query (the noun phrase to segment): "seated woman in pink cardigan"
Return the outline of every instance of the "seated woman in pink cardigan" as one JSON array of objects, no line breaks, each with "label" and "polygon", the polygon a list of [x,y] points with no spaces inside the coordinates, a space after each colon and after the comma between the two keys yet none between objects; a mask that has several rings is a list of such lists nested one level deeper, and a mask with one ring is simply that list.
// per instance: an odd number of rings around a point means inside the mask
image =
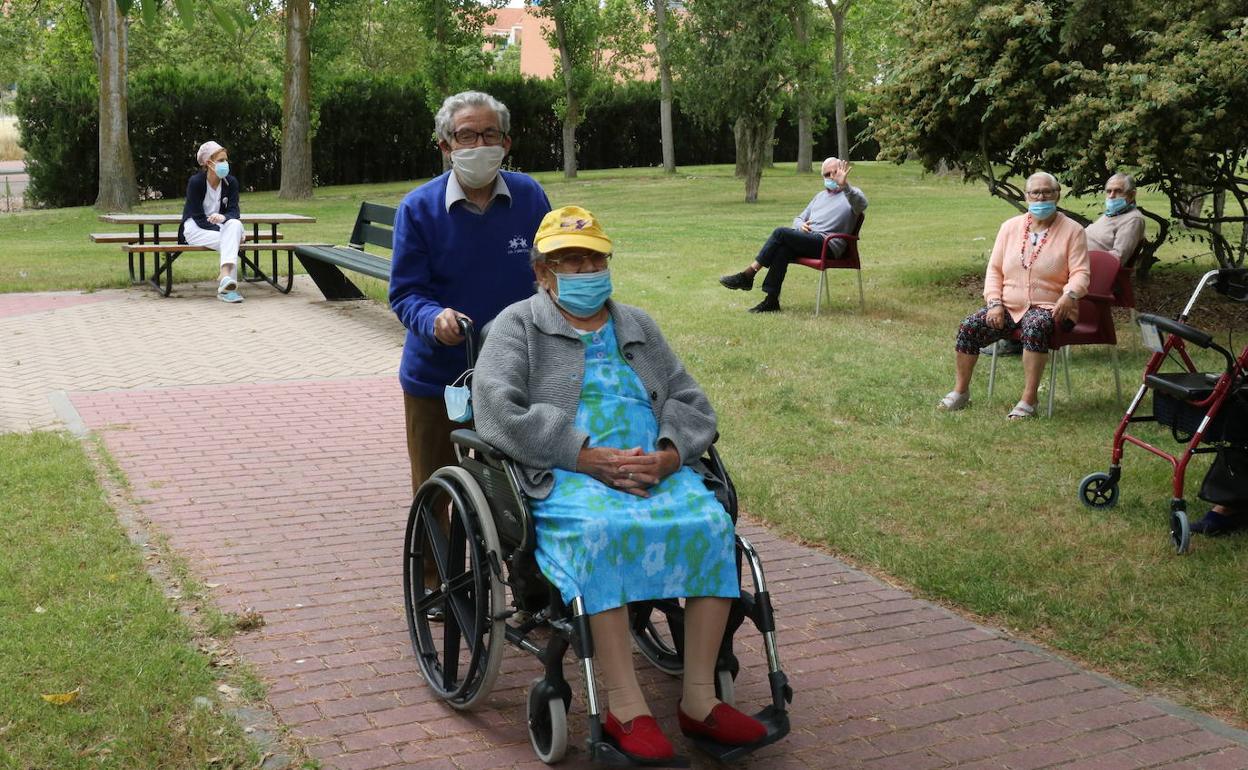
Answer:
[{"label": "seated woman in pink cardigan", "polygon": [[1021,327],[1025,384],[1021,398],[1007,416],[1011,419],[1034,417],[1039,383],[1048,357],[1048,343],[1056,324],[1072,325],[1077,318],[1078,300],[1088,289],[1090,274],[1085,233],[1081,225],[1056,210],[1061,191],[1055,176],[1039,171],[1028,178],[1025,190],[1029,212],[1007,220],[1000,228],[985,275],[984,299],[987,305],[963,320],[956,338],[956,377],[954,389],[940,400],[938,408],[949,411],[960,410],[970,405],[969,385],[981,348],[1009,335]]}]

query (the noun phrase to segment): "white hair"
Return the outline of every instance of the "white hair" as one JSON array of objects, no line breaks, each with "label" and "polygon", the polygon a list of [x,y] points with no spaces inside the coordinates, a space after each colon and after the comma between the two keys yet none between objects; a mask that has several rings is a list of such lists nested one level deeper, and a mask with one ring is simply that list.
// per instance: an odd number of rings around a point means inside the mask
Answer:
[{"label": "white hair", "polygon": [[1114,174],[1107,180],[1106,184],[1116,179],[1122,180],[1124,184],[1124,192],[1129,194],[1135,192],[1136,188],[1135,181],[1131,175],[1119,172]]},{"label": "white hair", "polygon": [[1054,175],[1044,171],[1037,171],[1027,178],[1028,185],[1034,178],[1041,177],[1047,179],[1054,189],[1060,192],[1061,188],[1060,183]]},{"label": "white hair", "polygon": [[454,132],[454,118],[457,113],[468,108],[484,107],[492,110],[496,114],[500,131],[506,135],[510,130],[510,113],[505,105],[490,95],[479,91],[464,91],[446,98],[435,116],[435,130],[438,137],[442,140],[450,143]]}]

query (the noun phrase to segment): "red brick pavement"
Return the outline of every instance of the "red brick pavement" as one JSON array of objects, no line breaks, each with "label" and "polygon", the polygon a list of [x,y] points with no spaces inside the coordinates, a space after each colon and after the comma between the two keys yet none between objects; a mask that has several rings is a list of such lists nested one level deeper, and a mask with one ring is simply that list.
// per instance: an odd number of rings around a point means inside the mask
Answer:
[{"label": "red brick pavement", "polygon": [[0,318],[13,317],[27,314],[116,299],[115,295],[105,294],[86,294],[75,292],[64,292],[64,293],[0,294]]},{"label": "red brick pavement", "polygon": [[[328,769],[541,767],[530,750],[522,717],[526,686],[541,671],[532,658],[510,650],[488,705],[468,714],[442,705],[422,683],[411,658],[402,606],[400,549],[408,499],[401,399],[393,377],[71,394],[86,425],[99,432],[129,478],[144,513],[213,589],[224,610],[254,607],[267,618],[263,629],[235,638],[234,645],[268,682],[270,704]],[[823,553],[780,540],[758,525],[742,525],[763,556],[779,617],[782,660],[796,691],[791,735],[740,764],[752,768],[1036,768],[1058,765],[1076,768],[1248,768],[1248,741],[1243,733],[1132,691],[888,586]],[[743,634],[737,641],[744,668],[737,687],[738,702],[761,705],[766,697],[759,639]],[[643,681],[665,727],[673,733],[678,684],[641,663]],[[571,718],[573,748],[565,767],[585,768],[583,694],[569,665],[575,692]]]}]

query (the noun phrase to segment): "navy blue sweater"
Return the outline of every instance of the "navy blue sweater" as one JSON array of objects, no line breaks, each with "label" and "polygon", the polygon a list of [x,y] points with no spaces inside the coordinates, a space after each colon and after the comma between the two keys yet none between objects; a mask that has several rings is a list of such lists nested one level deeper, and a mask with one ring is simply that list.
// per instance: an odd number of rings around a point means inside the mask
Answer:
[{"label": "navy blue sweater", "polygon": [[188,182],[187,193],[178,233],[178,243],[186,243],[184,236],[184,224],[187,219],[193,219],[199,228],[206,230],[220,230],[219,225],[210,223],[206,217],[212,213],[220,213],[228,219],[241,219],[239,204],[239,181],[232,175],[227,176],[222,182],[220,205],[218,212],[204,212],[203,203],[207,188],[207,171],[202,170],[190,177]]},{"label": "navy blue sweater", "polygon": [[535,278],[529,260],[530,246],[542,218],[551,208],[545,193],[537,182],[524,174],[502,171],[512,199],[497,197],[484,214],[477,214],[457,202],[448,213],[445,201],[449,171],[407,194],[396,214],[389,294],[390,306],[408,331],[400,368],[400,381],[405,392],[413,396],[442,398],[444,388],[467,368],[464,346],[444,346],[434,336],[434,318],[447,306],[468,315],[479,330],[506,306],[532,295]]}]

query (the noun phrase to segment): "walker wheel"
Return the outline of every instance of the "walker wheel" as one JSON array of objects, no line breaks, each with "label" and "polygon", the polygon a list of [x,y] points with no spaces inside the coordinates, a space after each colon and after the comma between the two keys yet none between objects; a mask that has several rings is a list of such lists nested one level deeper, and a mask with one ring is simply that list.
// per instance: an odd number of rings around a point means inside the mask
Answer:
[{"label": "walker wheel", "polygon": [[1178,510],[1171,513],[1171,524],[1170,535],[1176,554],[1183,555],[1189,552],[1191,532],[1187,515],[1184,511]]},{"label": "walker wheel", "polygon": [[[539,694],[539,690],[543,690],[544,679],[538,678],[533,681],[529,689],[527,698],[528,730],[531,744],[539,759],[546,764],[555,764],[564,758],[568,747],[568,731],[566,705],[560,696],[548,697]],[[545,703],[540,702],[544,698]]]},{"label": "walker wheel", "polygon": [[1087,507],[1094,509],[1107,509],[1115,506],[1118,498],[1119,490],[1117,482],[1112,480],[1110,474],[1103,472],[1098,472],[1087,475],[1079,484],[1079,496],[1082,503]]}]

